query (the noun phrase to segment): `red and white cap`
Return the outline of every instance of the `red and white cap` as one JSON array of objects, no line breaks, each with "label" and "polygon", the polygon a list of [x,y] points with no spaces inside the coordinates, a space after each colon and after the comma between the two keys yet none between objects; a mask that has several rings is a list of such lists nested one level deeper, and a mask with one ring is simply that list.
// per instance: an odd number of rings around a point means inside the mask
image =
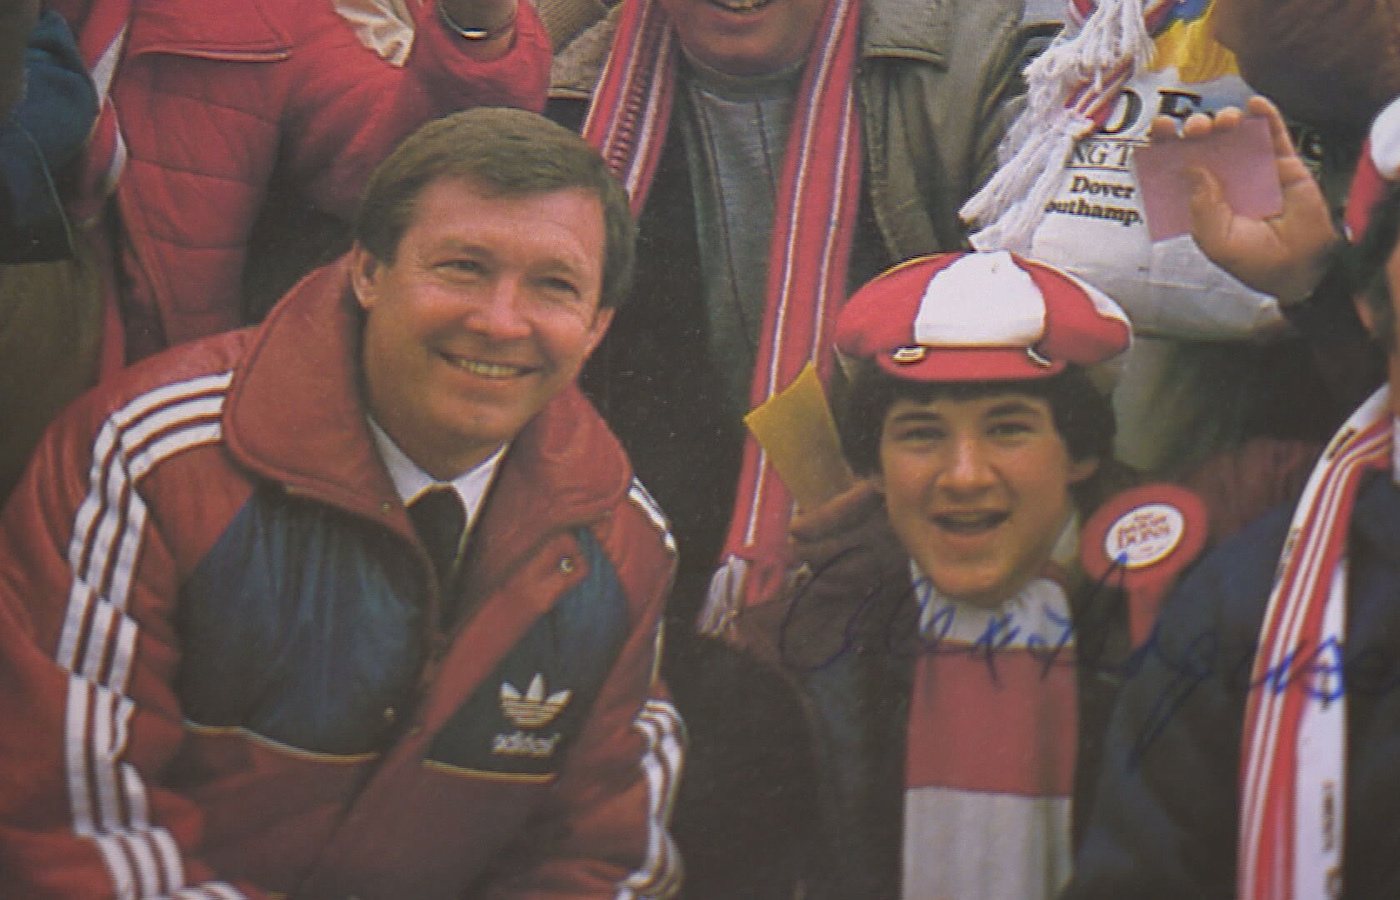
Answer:
[{"label": "red and white cap", "polygon": [[1389,184],[1400,180],[1400,97],[1388,105],[1374,120],[1350,187],[1345,218],[1348,239],[1355,242],[1360,239],[1369,223],[1374,206],[1384,194]]},{"label": "red and white cap", "polygon": [[1045,264],[1006,251],[944,253],[914,259],[888,270],[858,290],[842,310],[835,328],[835,347],[844,357],[871,360],[894,377],[916,381],[1024,380],[1048,377],[1063,371],[1067,364],[1093,366],[1110,360],[1128,348],[1132,332],[1127,317],[1114,301],[1077,277]]}]

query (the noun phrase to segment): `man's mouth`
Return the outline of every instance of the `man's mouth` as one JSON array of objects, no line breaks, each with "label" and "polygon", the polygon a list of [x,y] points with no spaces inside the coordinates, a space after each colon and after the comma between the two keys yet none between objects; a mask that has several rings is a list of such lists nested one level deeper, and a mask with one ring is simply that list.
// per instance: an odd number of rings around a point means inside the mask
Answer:
[{"label": "man's mouth", "polygon": [[529,373],[531,369],[517,365],[479,360],[447,354],[443,354],[443,358],[454,367],[465,371],[482,378],[501,380],[521,377]]},{"label": "man's mouth", "polygon": [[753,12],[769,5],[774,0],[709,0],[712,4],[731,12],[742,13]]},{"label": "man's mouth", "polygon": [[933,522],[942,530],[955,534],[969,536],[986,533],[999,526],[1009,518],[1009,512],[997,510],[949,511],[932,516]]}]

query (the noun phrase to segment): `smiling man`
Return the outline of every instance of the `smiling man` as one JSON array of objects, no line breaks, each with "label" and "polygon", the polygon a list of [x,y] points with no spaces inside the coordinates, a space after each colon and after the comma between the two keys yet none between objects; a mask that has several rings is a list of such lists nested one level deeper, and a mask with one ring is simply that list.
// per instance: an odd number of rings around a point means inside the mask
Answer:
[{"label": "smiling man", "polygon": [[[836,325],[837,350],[853,374],[842,427],[847,458],[868,483],[796,518],[793,529],[808,571],[784,603],[755,608],[738,620],[741,642],[777,666],[804,693],[821,784],[820,839],[806,855],[814,863],[808,897],[1053,898],[1069,877],[1072,817],[1089,785],[1116,672],[1151,611],[1134,577],[1097,578],[1108,568],[1107,541],[1146,510],[1189,504],[1184,494],[1148,485],[1105,500],[1111,484],[1124,481],[1111,457],[1113,418],[1107,397],[1088,375],[1128,348],[1128,320],[1113,302],[1080,280],[1040,263],[1002,252],[942,254],[913,260],[880,276],[852,296]],[[1180,526],[1158,565],[1177,569],[1189,556]]]},{"label": "smiling man", "polygon": [[259,897],[670,896],[681,874],[665,825],[682,755],[679,723],[656,678],[660,611],[675,561],[669,534],[618,445],[573,383],[627,288],[634,232],[623,194],[595,152],[570,132],[522,110],[478,109],[425,126],[376,170],[363,201],[349,259],[308,276],[258,328],[186,345],[136,367],[72,407],[50,432],[0,525],[0,895],[12,897]]}]

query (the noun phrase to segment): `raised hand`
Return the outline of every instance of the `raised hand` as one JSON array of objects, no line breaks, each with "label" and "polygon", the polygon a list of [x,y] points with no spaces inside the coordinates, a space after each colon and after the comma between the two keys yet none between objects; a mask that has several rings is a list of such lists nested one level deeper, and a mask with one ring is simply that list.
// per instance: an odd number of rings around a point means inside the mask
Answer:
[{"label": "raised hand", "polygon": [[[1331,251],[1341,239],[1332,219],[1322,191],[1296,152],[1279,111],[1268,99],[1256,95],[1247,102],[1248,114],[1267,118],[1284,202],[1280,214],[1260,220],[1236,213],[1225,199],[1223,187],[1214,174],[1200,167],[1185,170],[1189,185],[1193,237],[1207,258],[1253,289],[1273,295],[1284,305],[1306,300],[1325,273]],[[1180,139],[1198,140],[1237,126],[1245,114],[1232,106],[1213,115],[1193,114],[1183,124]],[[1154,120],[1150,134],[1153,140],[1177,140],[1176,121],[1161,115]]]}]

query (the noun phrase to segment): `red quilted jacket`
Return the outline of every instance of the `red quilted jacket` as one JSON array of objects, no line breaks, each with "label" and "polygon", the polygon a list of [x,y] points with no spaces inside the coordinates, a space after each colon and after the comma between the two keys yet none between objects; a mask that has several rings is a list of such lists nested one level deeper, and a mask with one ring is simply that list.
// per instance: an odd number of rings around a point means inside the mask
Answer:
[{"label": "red quilted jacket", "polygon": [[471,45],[438,22],[435,0],[407,0],[416,20],[413,50],[399,67],[363,45],[329,0],[91,0],[71,0],[58,6],[81,29],[103,27],[117,4],[131,5],[126,41],[111,93],[128,155],[116,196],[120,227],[119,278],[129,358],[136,359],[169,345],[240,326],[246,245],[271,183],[295,185],[318,210],[348,220],[371,171],[404,136],[429,119],[474,105],[507,105],[542,109],[550,60],[549,39],[529,3],[520,3],[514,46],[498,60],[480,61],[468,54]]}]

